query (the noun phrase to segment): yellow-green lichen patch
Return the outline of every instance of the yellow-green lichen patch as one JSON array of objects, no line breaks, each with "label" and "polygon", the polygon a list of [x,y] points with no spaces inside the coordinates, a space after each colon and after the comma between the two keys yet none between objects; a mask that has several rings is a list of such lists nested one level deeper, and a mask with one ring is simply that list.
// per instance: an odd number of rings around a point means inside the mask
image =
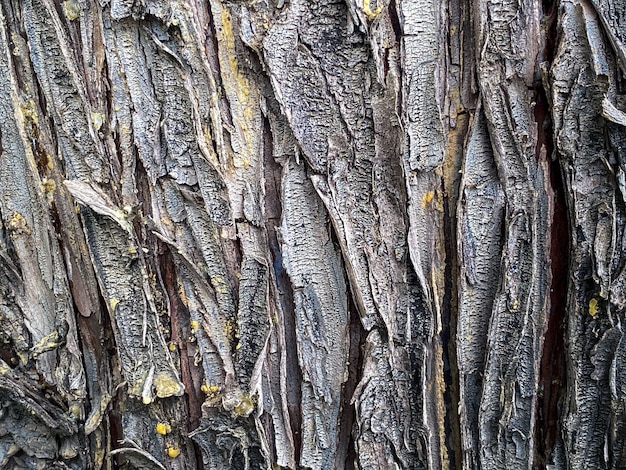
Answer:
[{"label": "yellow-green lichen patch", "polygon": [[113,312],[114,312],[116,308],[120,301],[116,298],[110,298],[109,301],[110,310]]},{"label": "yellow-green lichen patch", "polygon": [[29,228],[25,219],[19,212],[13,212],[9,220],[7,225],[9,229],[15,233],[20,234],[20,233],[31,234],[31,229]]},{"label": "yellow-green lichen patch", "polygon": [[589,314],[593,317],[595,317],[598,313],[598,299],[594,298],[592,298],[589,302]]},{"label": "yellow-green lichen patch", "polygon": [[33,357],[36,357],[41,354],[45,352],[49,351],[58,347],[60,343],[59,340],[59,335],[56,330],[42,338],[33,346],[31,350]]},{"label": "yellow-green lichen patch", "polygon": [[56,183],[51,179],[47,178],[43,178],[41,183],[44,191],[47,193],[52,192],[56,189]]},{"label": "yellow-green lichen patch", "polygon": [[206,382],[204,382],[201,387],[201,389],[205,395],[209,398],[213,399],[218,397],[220,393],[220,388],[218,385],[214,384],[209,384]]},{"label": "yellow-green lichen patch", "polygon": [[38,123],[38,117],[35,104],[33,100],[29,100],[21,103],[20,108],[21,113],[25,122],[31,121],[36,126]]},{"label": "yellow-green lichen patch", "polygon": [[96,131],[99,131],[102,126],[104,122],[105,117],[103,113],[95,112],[91,113],[91,117],[92,123]]},{"label": "yellow-green lichen patch", "polygon": [[371,20],[372,20],[379,16],[382,11],[383,7],[382,3],[374,10],[371,9],[371,0],[363,0],[362,9],[363,13]]},{"label": "yellow-green lichen patch", "polygon": [[233,411],[238,416],[246,417],[250,415],[254,408],[254,405],[250,397],[244,395],[238,404],[234,406]]},{"label": "yellow-green lichen patch", "polygon": [[69,21],[73,21],[79,18],[81,11],[80,5],[74,0],[67,0],[62,3],[63,11],[65,16]]},{"label": "yellow-green lichen patch", "polygon": [[183,387],[181,383],[177,380],[166,373],[163,372],[156,374],[153,384],[155,389],[156,389],[156,393],[159,398],[163,398],[171,396],[180,396],[183,392]]}]

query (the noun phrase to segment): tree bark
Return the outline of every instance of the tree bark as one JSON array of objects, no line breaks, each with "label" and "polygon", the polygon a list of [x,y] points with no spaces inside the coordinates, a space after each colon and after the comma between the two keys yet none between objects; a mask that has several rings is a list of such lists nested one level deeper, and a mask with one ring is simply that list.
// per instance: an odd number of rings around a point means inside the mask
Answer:
[{"label": "tree bark", "polygon": [[623,329],[626,300],[626,7],[614,0],[470,1],[399,0],[183,1],[0,0],[0,467],[10,469],[484,469],[626,469],[626,340]]}]

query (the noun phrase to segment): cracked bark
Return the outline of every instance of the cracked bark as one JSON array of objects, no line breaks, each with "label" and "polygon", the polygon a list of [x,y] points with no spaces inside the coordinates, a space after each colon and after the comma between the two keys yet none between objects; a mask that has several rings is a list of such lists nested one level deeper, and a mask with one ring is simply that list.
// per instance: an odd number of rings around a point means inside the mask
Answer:
[{"label": "cracked bark", "polygon": [[292,0],[288,2],[25,0],[0,0],[0,468],[140,469],[373,468],[434,469],[626,468],[626,342],[623,331],[626,302],[626,202],[626,31],[624,6],[614,0],[477,1]]}]

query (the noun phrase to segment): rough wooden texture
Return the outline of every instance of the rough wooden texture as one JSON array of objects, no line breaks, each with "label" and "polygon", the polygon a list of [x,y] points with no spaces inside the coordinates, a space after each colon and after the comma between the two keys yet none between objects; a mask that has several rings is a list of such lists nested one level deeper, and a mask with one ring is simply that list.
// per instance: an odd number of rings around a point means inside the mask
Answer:
[{"label": "rough wooden texture", "polygon": [[623,4],[612,0],[513,1],[299,0],[270,2],[205,0],[65,0],[0,0],[0,467],[10,469],[263,469],[620,469],[626,467],[626,343],[623,332],[626,303],[626,207],[626,22]]},{"label": "rough wooden texture", "polygon": [[619,96],[623,71],[621,33],[614,13],[602,13],[607,6],[604,2],[596,5],[586,2],[564,2],[564,15],[561,23],[562,37],[558,53],[558,66],[552,70],[555,131],[566,183],[572,232],[571,269],[568,298],[568,387],[564,405],[564,455],[568,468],[619,468],[624,465],[623,396],[621,386],[624,363],[622,326],[624,313],[622,282],[623,258],[623,162],[624,122],[620,122],[623,112],[623,98]]}]

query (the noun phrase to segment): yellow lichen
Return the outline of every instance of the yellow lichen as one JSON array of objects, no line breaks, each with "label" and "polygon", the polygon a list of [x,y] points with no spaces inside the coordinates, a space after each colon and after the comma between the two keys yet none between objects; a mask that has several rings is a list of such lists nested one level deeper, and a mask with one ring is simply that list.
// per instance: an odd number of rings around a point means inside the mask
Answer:
[{"label": "yellow lichen", "polygon": [[182,384],[170,376],[169,374],[163,372],[156,374],[153,384],[156,391],[156,393],[159,398],[163,398],[171,396],[177,396],[181,395],[183,391]]},{"label": "yellow lichen", "polygon": [[11,33],[11,42],[16,45],[15,46],[12,51],[12,55],[19,57],[21,54],[19,46],[17,45],[19,40],[22,39],[21,36],[17,36],[15,32]]},{"label": "yellow lichen", "polygon": [[13,212],[8,222],[8,228],[13,231],[17,233],[22,233],[31,234],[31,229],[27,225],[25,218],[18,212]]},{"label": "yellow lichen", "polygon": [[253,146],[257,140],[250,132],[256,128],[256,120],[258,116],[258,95],[255,89],[251,87],[248,79],[242,71],[238,61],[238,56],[231,15],[227,9],[223,8],[220,12],[220,20],[217,32],[220,49],[220,61],[223,65],[222,69],[225,76],[223,82],[226,93],[234,106],[238,108],[233,117],[234,127],[239,131],[241,142],[246,148],[233,152],[232,156],[234,168],[248,169],[255,151]]},{"label": "yellow lichen", "polygon": [[192,320],[190,321],[191,333],[193,334],[196,332],[199,327],[199,325],[198,321],[194,320]]},{"label": "yellow lichen", "polygon": [[75,420],[80,420],[84,419],[84,413],[83,409],[80,405],[76,404],[72,404],[69,408],[68,411],[68,415],[70,419]]},{"label": "yellow lichen", "polygon": [[431,203],[435,195],[435,192],[431,190],[430,190],[426,192],[422,198],[422,207],[424,208],[429,204]]},{"label": "yellow lichen", "polygon": [[216,293],[219,294],[223,294],[227,293],[227,286],[225,281],[223,277],[218,275],[216,275],[211,277],[211,282]]},{"label": "yellow lichen", "polygon": [[178,291],[179,297],[181,301],[186,308],[189,308],[189,300],[186,294],[184,287],[180,281],[179,279],[178,282]]},{"label": "yellow lichen", "polygon": [[58,332],[55,330],[49,334],[40,339],[31,349],[33,357],[36,357],[41,354],[56,348],[60,345]]},{"label": "yellow lichen", "polygon": [[225,322],[225,332],[227,337],[230,342],[234,339],[236,332],[236,325],[233,319],[227,319]]},{"label": "yellow lichen", "polygon": [[233,409],[234,413],[240,416],[245,417],[249,416],[254,409],[254,405],[252,401],[248,396],[244,396],[239,402]]},{"label": "yellow lichen", "polygon": [[91,112],[91,117],[93,125],[96,131],[99,131],[102,126],[105,117],[103,113],[96,112],[92,113]]},{"label": "yellow lichen", "polygon": [[42,190],[47,194],[49,194],[54,192],[56,188],[56,184],[54,180],[44,177],[41,182]]},{"label": "yellow lichen", "polygon": [[371,20],[372,20],[379,16],[379,15],[382,11],[383,7],[383,3],[381,1],[381,4],[374,10],[371,9],[371,1],[369,0],[363,0],[362,9],[363,13]]},{"label": "yellow lichen", "polygon": [[170,458],[175,458],[179,456],[181,451],[180,450],[177,446],[173,445],[167,447],[167,453]]},{"label": "yellow lichen", "polygon": [[119,300],[119,299],[113,297],[109,300],[109,304],[111,311],[115,311],[116,308],[120,301]]},{"label": "yellow lichen", "polygon": [[167,423],[160,422],[156,424],[155,428],[157,433],[161,435],[165,435],[171,432],[171,426]]},{"label": "yellow lichen", "polygon": [[201,387],[201,391],[206,394],[209,398],[215,398],[219,395],[220,389],[221,388],[217,385],[213,384],[209,384],[205,381],[202,385]]},{"label": "yellow lichen", "polygon": [[35,104],[33,100],[29,100],[21,103],[20,108],[24,121],[30,121],[37,126],[38,123],[38,117]]},{"label": "yellow lichen", "polygon": [[73,21],[80,17],[81,10],[80,5],[74,0],[67,0],[62,3],[63,11],[65,16],[69,21]]},{"label": "yellow lichen", "polygon": [[176,351],[176,343],[174,341],[170,341],[168,344],[168,349],[172,352]]},{"label": "yellow lichen", "polygon": [[589,302],[589,314],[593,317],[595,317],[597,315],[598,311],[598,301],[596,298],[592,298]]}]

